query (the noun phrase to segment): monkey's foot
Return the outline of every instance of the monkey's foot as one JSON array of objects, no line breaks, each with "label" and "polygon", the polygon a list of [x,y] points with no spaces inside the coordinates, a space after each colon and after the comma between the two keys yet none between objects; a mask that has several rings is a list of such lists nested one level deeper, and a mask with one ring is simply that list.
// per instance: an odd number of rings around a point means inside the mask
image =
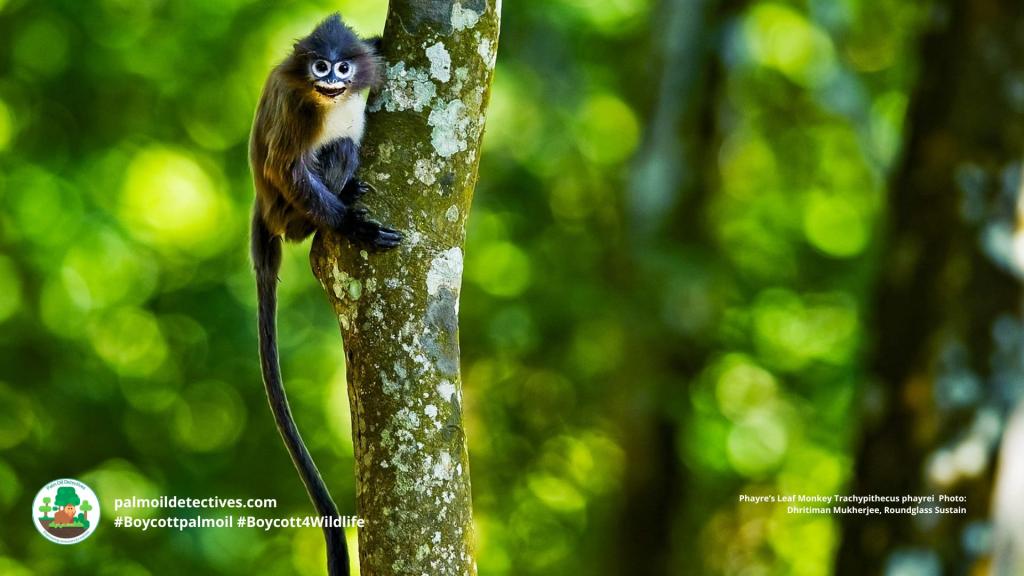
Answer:
[{"label": "monkey's foot", "polygon": [[385,250],[394,248],[401,244],[403,237],[401,232],[383,225],[379,222],[368,218],[366,209],[360,208],[355,208],[350,213],[345,225],[341,231],[345,236],[354,241],[375,250]]}]

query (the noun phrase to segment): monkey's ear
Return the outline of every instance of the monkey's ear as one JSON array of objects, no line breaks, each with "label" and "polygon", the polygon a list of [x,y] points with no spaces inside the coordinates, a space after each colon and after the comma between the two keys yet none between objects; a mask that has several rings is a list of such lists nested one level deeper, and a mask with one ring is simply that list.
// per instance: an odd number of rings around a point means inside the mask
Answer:
[{"label": "monkey's ear", "polygon": [[364,42],[371,47],[374,52],[379,55],[381,53],[382,45],[382,36],[375,36],[370,38],[365,39]]}]

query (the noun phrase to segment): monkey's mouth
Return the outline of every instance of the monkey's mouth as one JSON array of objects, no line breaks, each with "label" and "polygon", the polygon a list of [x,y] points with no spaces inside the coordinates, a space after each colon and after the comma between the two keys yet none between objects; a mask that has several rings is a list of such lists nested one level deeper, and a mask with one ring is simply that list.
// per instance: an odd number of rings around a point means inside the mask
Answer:
[{"label": "monkey's mouth", "polygon": [[346,87],[344,85],[336,87],[331,87],[320,85],[315,85],[314,87],[315,91],[324,96],[330,98],[335,98],[341,95],[346,91]]}]

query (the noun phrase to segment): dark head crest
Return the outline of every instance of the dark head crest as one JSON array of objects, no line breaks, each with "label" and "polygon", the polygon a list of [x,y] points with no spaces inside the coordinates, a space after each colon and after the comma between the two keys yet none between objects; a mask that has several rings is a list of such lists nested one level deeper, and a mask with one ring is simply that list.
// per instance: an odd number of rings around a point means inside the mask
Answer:
[{"label": "dark head crest", "polygon": [[359,56],[367,52],[366,48],[354,31],[343,22],[340,14],[334,13],[320,22],[310,35],[298,41],[295,45],[296,54],[313,55],[331,60],[339,58]]}]

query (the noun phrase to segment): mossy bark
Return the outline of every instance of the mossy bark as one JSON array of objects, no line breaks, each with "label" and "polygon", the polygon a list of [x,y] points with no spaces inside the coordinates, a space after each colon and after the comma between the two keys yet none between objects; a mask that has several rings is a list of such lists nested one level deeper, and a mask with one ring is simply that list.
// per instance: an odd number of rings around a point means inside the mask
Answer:
[{"label": "mossy bark", "polygon": [[500,0],[434,1],[392,0],[382,42],[388,77],[380,94],[371,97],[360,177],[377,189],[364,200],[375,218],[404,232],[406,241],[397,250],[371,254],[335,235],[318,234],[313,246],[310,261],[336,312],[344,339],[356,461],[358,514],[367,522],[358,535],[362,575],[459,575],[476,573],[467,444],[462,424],[458,316],[466,222],[477,177],[480,145],[499,34]]}]

